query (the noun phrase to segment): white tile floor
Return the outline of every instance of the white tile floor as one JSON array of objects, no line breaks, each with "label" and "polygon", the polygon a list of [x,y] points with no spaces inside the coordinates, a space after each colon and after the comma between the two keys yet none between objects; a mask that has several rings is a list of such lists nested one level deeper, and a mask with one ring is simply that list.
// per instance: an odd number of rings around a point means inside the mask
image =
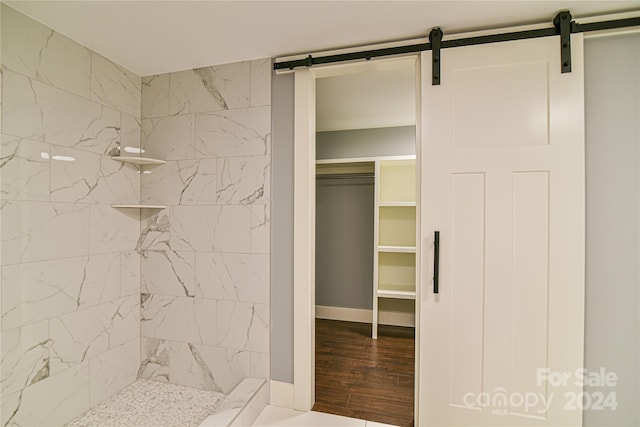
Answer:
[{"label": "white tile floor", "polygon": [[317,412],[310,412],[306,413],[290,409],[273,406],[267,406],[258,417],[252,426],[257,427],[285,426],[296,427],[323,427],[327,426],[346,427],[391,427],[390,425],[329,414]]}]

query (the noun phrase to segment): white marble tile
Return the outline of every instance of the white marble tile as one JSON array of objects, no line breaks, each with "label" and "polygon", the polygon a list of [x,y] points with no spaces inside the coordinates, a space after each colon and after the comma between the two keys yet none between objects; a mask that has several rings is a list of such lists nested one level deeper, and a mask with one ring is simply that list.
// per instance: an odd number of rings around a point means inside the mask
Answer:
[{"label": "white marble tile", "polygon": [[340,427],[365,427],[367,422],[364,420],[313,411],[308,412],[304,412],[282,407],[272,406],[267,406],[259,416],[254,424],[255,427],[279,426],[296,427],[304,426],[307,427],[325,427],[329,426]]},{"label": "white marble tile", "polygon": [[190,297],[179,297],[159,295],[155,295],[143,293],[141,296],[141,336],[196,343],[200,341],[196,320],[195,311],[194,298]]},{"label": "white marble tile", "polygon": [[90,406],[95,406],[132,383],[136,380],[140,357],[140,337],[105,352],[91,359],[89,362]]},{"label": "white marble tile", "polygon": [[269,352],[269,310],[267,305],[261,304],[254,304],[238,302],[218,301],[217,312],[217,333],[219,346],[242,350],[246,350],[265,353]]},{"label": "white marble tile", "polygon": [[48,261],[2,266],[2,329],[6,330],[37,322],[74,311],[80,306],[78,298],[85,276],[85,268],[87,264],[87,257],[80,257]]},{"label": "white marble tile", "polygon": [[251,205],[251,252],[254,253],[268,254],[270,251],[270,234],[271,230],[270,217],[270,205]]},{"label": "white marble tile", "polygon": [[141,113],[141,78],[133,73],[120,66],[115,64],[97,53],[92,52],[91,77],[91,99],[102,103],[135,117],[140,117]]},{"label": "white marble tile", "polygon": [[123,162],[115,161],[106,155],[101,155],[85,151],[52,145],[51,150],[51,200],[58,202],[93,203],[109,204],[116,203],[131,203],[140,199],[140,178],[136,170]]},{"label": "white marble tile", "polygon": [[250,253],[250,211],[248,206],[235,206],[177,206],[172,209],[171,247],[175,250],[189,250],[217,252]]},{"label": "white marble tile", "polygon": [[247,427],[252,426],[255,421],[259,415],[264,409],[267,405],[268,401],[268,396],[266,384],[258,389],[242,411],[242,425]]},{"label": "white marble tile", "polygon": [[161,210],[157,209],[141,209],[140,213],[141,219],[141,229],[136,248],[137,251],[150,250],[170,250],[170,235],[171,213],[171,208]]},{"label": "white marble tile", "polygon": [[217,331],[215,326],[217,321],[217,305],[216,301],[196,298],[194,300],[194,306],[197,334],[199,339],[196,343],[207,345],[217,345]]},{"label": "white marble tile", "polygon": [[142,117],[145,118],[161,117],[170,115],[169,108],[169,92],[170,74],[162,74],[142,77]]},{"label": "white marble tile", "polygon": [[156,381],[169,382],[169,368],[171,352],[171,341],[147,337],[141,337],[140,364],[137,376],[141,378],[151,379]]},{"label": "white marble tile", "polygon": [[216,159],[204,159],[200,160],[189,160],[169,161],[164,165],[142,175],[142,201],[150,203],[162,203],[168,205],[188,205],[215,204],[217,199],[216,188],[216,170],[217,166]]},{"label": "white marble tile", "polygon": [[50,323],[51,353],[51,374],[53,375],[75,365],[83,362],[110,349],[139,337],[140,307],[138,297],[132,296],[95,306],[51,319]]},{"label": "white marble tile", "polygon": [[[255,397],[261,390],[265,389],[265,380],[250,378],[245,378],[235,387],[219,405],[211,416],[207,417],[200,427],[213,427],[234,426],[245,427],[251,425],[244,422],[252,418],[255,419],[258,415],[252,413],[262,406],[260,399],[262,398],[266,400],[266,396]],[[246,411],[255,398],[254,406],[248,411]]]},{"label": "white marble tile", "polygon": [[146,251],[142,253],[141,264],[141,293],[172,296],[184,296],[191,297],[195,295],[195,256],[194,252],[172,251]]},{"label": "white marble tile", "polygon": [[170,115],[215,111],[248,107],[250,103],[250,62],[240,62],[229,64],[170,73]]},{"label": "white marble tile", "polygon": [[4,265],[43,260],[87,255],[89,251],[89,231],[90,211],[88,205],[60,204],[45,202],[24,202],[4,201],[2,205],[2,222],[1,226],[2,236],[1,246],[2,254],[1,260]]},{"label": "white marble tile", "polygon": [[[121,112],[121,155],[126,156],[134,156],[138,154],[129,152],[138,150],[142,147],[141,142],[141,121],[139,118]],[[128,147],[130,151],[126,151]]]},{"label": "white marble tile", "polygon": [[250,352],[250,376],[254,378],[260,378],[268,380],[270,379],[270,353],[264,353]]},{"label": "white marble tile", "polygon": [[47,321],[41,322],[19,328],[3,331],[1,336],[2,346],[2,368],[0,381],[1,391],[4,396],[21,390],[49,377],[49,326]]},{"label": "white marble tile", "polygon": [[200,389],[229,393],[240,381],[248,375],[248,364],[249,356],[248,352],[231,350],[213,346],[207,346],[177,342],[171,342],[170,375],[171,382]]},{"label": "white marble tile", "polygon": [[220,157],[258,155],[265,155],[270,153],[271,135],[271,110],[269,106],[258,107],[196,115],[195,149],[197,157]]},{"label": "white marble tile", "polygon": [[0,190],[3,199],[45,201],[49,200],[50,154],[50,144],[44,143],[7,135],[2,135],[0,150],[0,178],[1,185]]},{"label": "white marble tile", "polygon": [[217,168],[217,200],[219,204],[268,204],[270,199],[270,156],[251,156],[247,157],[238,157],[222,158],[218,159]]},{"label": "white marble tile", "polygon": [[93,205],[91,210],[90,250],[92,254],[101,253],[107,253],[133,250],[136,246],[140,227],[138,210],[132,209],[115,209],[108,205]]},{"label": "white marble tile", "polygon": [[81,309],[101,303],[108,302],[120,298],[121,289],[120,288],[121,272],[120,253],[110,253],[112,254],[94,255],[89,256],[84,268],[83,275],[77,299],[77,309]]},{"label": "white marble tile", "polygon": [[140,295],[140,273],[141,257],[139,253],[135,251],[120,252],[120,267],[121,265],[120,275],[121,297],[125,297],[133,295]]},{"label": "white marble tile", "polygon": [[120,125],[120,113],[115,110],[97,103],[6,70],[3,73],[3,98],[2,111],[3,133],[64,146],[83,149],[97,153],[106,153],[119,141]]},{"label": "white marble tile", "polygon": [[196,297],[210,299],[246,302],[267,304],[269,300],[269,255],[253,254],[229,254],[197,252],[196,257]]},{"label": "white marble tile", "polygon": [[90,79],[91,57],[89,49],[43,25],[13,9],[2,5],[2,65],[6,68],[89,99],[90,87]]},{"label": "white marble tile", "polygon": [[172,160],[193,159],[195,156],[194,139],[195,115],[179,115],[174,116],[155,118],[146,118],[142,120],[142,145],[145,151],[145,156],[158,158],[166,160]]},{"label": "white marble tile", "polygon": [[78,415],[88,410],[90,406],[89,397],[89,382],[88,363],[83,363],[58,374],[45,379],[21,391],[8,396],[3,396],[1,416],[1,422],[3,426],[60,426],[64,425]]},{"label": "white marble tile", "polygon": [[251,61],[251,106],[271,105],[271,88],[272,66],[271,57],[262,59]]}]

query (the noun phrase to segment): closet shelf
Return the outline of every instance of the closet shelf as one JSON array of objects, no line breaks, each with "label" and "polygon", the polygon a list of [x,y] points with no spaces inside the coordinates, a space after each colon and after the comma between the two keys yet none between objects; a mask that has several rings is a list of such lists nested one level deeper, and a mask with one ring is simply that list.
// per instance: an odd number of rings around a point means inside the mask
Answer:
[{"label": "closet shelf", "polygon": [[416,251],[416,247],[414,246],[378,246],[378,252],[404,253],[415,253]]},{"label": "closet shelf", "polygon": [[416,295],[415,291],[407,290],[403,290],[397,289],[399,290],[389,289],[378,289],[377,293],[377,297],[382,298],[403,299],[414,300],[416,299]]},{"label": "closet shelf", "polygon": [[167,161],[159,159],[142,157],[128,156],[113,156],[112,159],[118,161],[140,165],[156,165],[165,164]]},{"label": "closet shelf", "polygon": [[415,207],[417,202],[413,201],[391,202],[382,202],[382,200],[379,204],[380,207]]},{"label": "closet shelf", "polygon": [[150,209],[164,209],[167,207],[164,205],[140,204],[112,204],[114,205],[110,205],[114,208],[119,208]]}]

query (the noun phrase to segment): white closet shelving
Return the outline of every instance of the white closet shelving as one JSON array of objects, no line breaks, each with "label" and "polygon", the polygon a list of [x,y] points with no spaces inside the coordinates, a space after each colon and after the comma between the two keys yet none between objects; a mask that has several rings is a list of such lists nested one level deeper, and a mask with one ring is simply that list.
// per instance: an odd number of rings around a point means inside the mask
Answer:
[{"label": "white closet shelving", "polygon": [[416,192],[415,157],[400,159],[381,159],[375,161],[375,187],[374,238],[374,264],[372,338],[377,338],[379,315],[379,298],[394,299],[415,300],[416,296]]},{"label": "white closet shelving", "polygon": [[372,338],[376,339],[379,320],[379,299],[416,300],[416,189],[415,156],[391,156],[387,157],[372,157],[316,160],[316,175],[373,173],[375,180],[374,235]]},{"label": "white closet shelving", "polygon": [[[133,164],[139,167],[152,165],[161,165],[166,163],[166,161],[161,159],[152,158],[135,156],[112,156],[111,158],[116,161]],[[163,209],[167,207],[165,205],[151,204],[113,204],[111,208],[122,209],[122,208],[129,209]]]}]

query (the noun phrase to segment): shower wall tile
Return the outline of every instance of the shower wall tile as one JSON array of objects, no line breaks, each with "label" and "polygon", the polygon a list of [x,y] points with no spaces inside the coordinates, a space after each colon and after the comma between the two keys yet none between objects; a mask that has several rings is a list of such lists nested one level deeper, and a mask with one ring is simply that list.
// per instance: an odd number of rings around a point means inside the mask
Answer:
[{"label": "shower wall tile", "polygon": [[183,71],[170,74],[170,114],[174,115],[234,109],[248,107],[250,103],[250,62],[239,62],[235,63]]},{"label": "shower wall tile", "polygon": [[171,296],[182,296],[191,297],[195,295],[195,287],[194,272],[195,256],[194,252],[160,251],[146,251],[142,254],[141,263],[141,293]]},{"label": "shower wall tile", "polygon": [[140,285],[141,255],[136,251],[120,252],[120,283],[121,297],[126,297],[140,294]]},{"label": "shower wall tile", "polygon": [[3,70],[3,101],[2,105],[3,133],[79,149],[100,153],[107,153],[110,147],[114,147],[120,136],[120,113],[116,110],[12,72]]},{"label": "shower wall tile", "polygon": [[271,86],[272,62],[270,58],[251,61],[251,106],[256,106],[271,105]]},{"label": "shower wall tile", "polygon": [[19,327],[74,311],[78,306],[78,297],[83,281],[86,258],[82,257],[4,266],[2,268],[2,331]]},{"label": "shower wall tile", "polygon": [[249,207],[243,206],[225,205],[223,206],[175,206],[172,211],[171,238],[171,247],[175,250],[188,250],[217,252],[250,253],[250,212]]},{"label": "shower wall tile", "polygon": [[144,378],[164,382],[169,382],[169,369],[171,349],[170,346],[170,341],[155,338],[141,337],[140,360],[140,364],[137,374],[138,378]]},{"label": "shower wall tile", "polygon": [[139,155],[135,152],[128,152],[127,148],[133,149],[132,151],[140,150],[141,146],[141,130],[142,122],[140,118],[125,113],[121,113],[121,155],[132,156]]},{"label": "shower wall tile", "polygon": [[270,205],[253,205],[251,208],[251,253],[268,254],[270,249]]},{"label": "shower wall tile", "polygon": [[2,332],[2,359],[3,367],[0,379],[0,391],[5,395],[19,391],[48,377],[49,373],[49,326],[47,320],[38,323]]},{"label": "shower wall tile", "polygon": [[91,99],[135,117],[140,117],[141,113],[141,78],[133,73],[115,64],[97,53],[92,52],[91,63],[92,70],[91,75]]},{"label": "shower wall tile", "polygon": [[136,338],[128,342],[105,352],[93,358],[89,361],[90,405],[94,406],[121,390],[136,380],[139,366],[140,354],[140,338]]},{"label": "shower wall tile", "polygon": [[217,200],[219,204],[268,204],[270,199],[270,156],[252,156],[248,157],[238,157],[222,158],[218,159],[217,168]]},{"label": "shower wall tile", "polygon": [[170,250],[170,235],[171,213],[171,208],[161,210],[155,209],[140,209],[141,223],[141,229],[136,248],[138,252],[146,250]]},{"label": "shower wall tile", "polygon": [[260,155],[270,154],[271,122],[271,110],[269,106],[255,107],[205,114],[197,114],[195,121],[195,147],[196,155],[200,157],[214,157]]},{"label": "shower wall tile", "polygon": [[3,265],[87,255],[89,252],[89,236],[90,206],[77,204],[59,204],[43,202],[2,201],[2,222],[1,226],[2,236],[2,260]]},{"label": "shower wall tile", "polygon": [[209,299],[268,304],[269,300],[269,255],[247,254],[227,254],[198,252],[196,260],[196,297]]},{"label": "shower wall tile", "polygon": [[90,207],[91,218],[90,225],[91,226],[90,249],[92,254],[126,251],[135,249],[139,233],[139,229],[140,225],[139,221],[140,215],[137,209],[115,209],[108,205],[96,205]]},{"label": "shower wall tile", "polygon": [[154,118],[144,118],[142,121],[142,145],[145,150],[145,156],[154,157],[166,160],[172,160],[193,159],[195,156],[194,139],[195,125],[195,115],[179,115],[173,116]]},{"label": "shower wall tile", "polygon": [[3,426],[60,426],[64,425],[77,416],[87,411],[90,407],[89,395],[90,391],[89,384],[89,374],[88,363],[85,362],[66,370],[58,375],[54,375],[11,395],[3,396],[1,412],[1,422]]},{"label": "shower wall tile", "polygon": [[138,337],[138,327],[140,320],[140,307],[137,295],[126,298],[112,301],[51,319],[50,324],[51,352],[51,374],[54,375],[70,367],[83,362],[108,350]]},{"label": "shower wall tile", "polygon": [[178,342],[171,342],[170,347],[171,351],[170,358],[170,380],[175,383],[200,389],[228,393],[244,378],[249,376],[250,353],[246,351],[237,351],[220,347]]},{"label": "shower wall tile", "polygon": [[271,60],[262,60],[202,68],[143,78],[142,103],[142,144],[146,154],[169,160],[166,164],[145,170],[141,176],[141,201],[166,204],[169,208],[159,211],[141,213],[141,231],[136,250],[142,251],[141,278],[142,285],[141,360],[138,376],[205,389],[228,392],[244,378],[253,374],[269,379],[269,271],[271,119],[270,98]]},{"label": "shower wall tile", "polygon": [[[8,69],[83,97],[89,98],[90,86],[91,54],[87,48],[5,5],[2,5],[2,26],[1,30],[2,48],[2,66]],[[59,59],[64,56],[63,62]]]},{"label": "shower wall tile", "polygon": [[0,189],[2,198],[16,200],[49,201],[50,155],[50,145],[45,143],[8,135],[3,135],[0,147],[0,179],[1,185]]},{"label": "shower wall tile", "polygon": [[194,298],[190,297],[180,297],[148,294],[143,292],[141,295],[141,336],[189,342],[197,342],[200,340],[197,327],[194,302]]},{"label": "shower wall tile", "polygon": [[160,75],[154,75],[146,77],[142,77],[142,98],[141,102],[142,118],[148,118],[168,116],[170,114],[169,107],[169,96],[170,74],[162,74]]},{"label": "shower wall tile", "polygon": [[2,4],[2,59],[0,103],[4,120],[0,145],[1,270],[0,275],[2,342],[1,380],[3,425],[63,425],[135,377],[139,362],[139,346],[133,343],[126,363],[119,346],[140,339],[140,255],[135,251],[140,232],[140,213],[136,210],[115,210],[110,205],[118,203],[140,203],[140,175],[135,167],[112,160],[107,154],[120,143],[125,147],[140,147],[141,85],[140,78],[41,24]]},{"label": "shower wall tile", "polygon": [[269,351],[269,312],[268,305],[262,304],[253,304],[238,302],[218,301],[217,312],[218,312],[217,323],[218,345],[225,347],[240,350],[246,350],[265,353]]},{"label": "shower wall tile", "polygon": [[136,170],[129,165],[112,159],[108,156],[96,154],[80,150],[53,145],[51,149],[51,200],[57,202],[93,203],[108,204],[115,202],[130,202],[139,200],[140,191],[139,186],[140,180]]}]

